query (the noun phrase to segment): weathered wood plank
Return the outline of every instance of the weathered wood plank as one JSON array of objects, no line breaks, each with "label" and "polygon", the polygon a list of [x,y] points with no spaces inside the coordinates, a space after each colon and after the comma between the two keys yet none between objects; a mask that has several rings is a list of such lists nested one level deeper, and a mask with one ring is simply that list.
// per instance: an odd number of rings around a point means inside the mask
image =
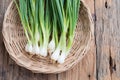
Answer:
[{"label": "weathered wood plank", "polygon": [[[6,0],[0,0],[0,80],[6,80],[6,78],[7,70],[5,68],[6,64],[4,64],[7,59],[5,60],[3,59],[7,58],[8,54],[6,57],[6,53],[7,53],[4,46],[2,38],[2,32],[1,34],[2,29],[3,17],[4,19],[3,15],[4,17],[5,7],[5,3],[4,5],[5,1]],[[3,78],[3,76],[4,76],[4,77]]]},{"label": "weathered wood plank", "polygon": [[[94,41],[94,36],[93,38],[93,42],[91,44],[91,48],[88,52],[88,53],[79,64],[74,67],[73,69],[66,72],[62,73],[58,75],[58,80],[96,80],[96,51]],[[94,0],[85,0],[86,4],[90,7],[91,13],[93,16],[94,19]]]},{"label": "weathered wood plank", "polygon": [[120,80],[120,22],[119,18],[120,20],[120,14],[119,16],[120,12],[120,1],[118,0],[95,0],[95,6],[96,10],[95,8],[96,16],[96,25],[95,30],[96,38],[97,54],[97,79],[100,80]]}]

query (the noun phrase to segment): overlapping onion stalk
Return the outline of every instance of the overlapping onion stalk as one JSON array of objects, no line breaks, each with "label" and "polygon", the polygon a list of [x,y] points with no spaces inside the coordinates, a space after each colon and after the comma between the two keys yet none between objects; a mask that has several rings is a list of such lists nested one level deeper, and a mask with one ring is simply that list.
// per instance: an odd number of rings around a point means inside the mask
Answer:
[{"label": "overlapping onion stalk", "polygon": [[25,48],[26,51],[32,54],[40,55],[44,57],[48,56],[48,53],[51,54],[51,59],[58,62],[59,63],[64,63],[65,59],[69,53],[72,46],[73,38],[74,40],[74,35],[76,27],[78,17],[80,2],[80,0],[18,0],[18,2],[15,0],[13,1],[15,2],[20,16],[21,22],[23,26],[25,33],[26,36],[28,41]]}]

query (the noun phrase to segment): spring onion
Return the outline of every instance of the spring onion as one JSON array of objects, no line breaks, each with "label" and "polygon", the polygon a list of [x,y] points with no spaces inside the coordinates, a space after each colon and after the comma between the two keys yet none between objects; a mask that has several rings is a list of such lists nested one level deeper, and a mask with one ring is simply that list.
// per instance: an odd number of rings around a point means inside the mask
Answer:
[{"label": "spring onion", "polygon": [[72,48],[72,43],[74,39],[74,35],[76,27],[76,25],[78,17],[80,2],[80,0],[18,0],[18,2],[15,0],[14,1],[17,7],[19,15],[20,15],[21,22],[23,26],[25,33],[26,36],[28,41],[25,48],[25,51],[30,53],[34,55],[39,55],[44,57],[48,56],[48,53],[51,54],[50,58],[55,61],[56,61],[61,64],[64,63],[65,60],[67,56],[70,52],[71,46]]}]

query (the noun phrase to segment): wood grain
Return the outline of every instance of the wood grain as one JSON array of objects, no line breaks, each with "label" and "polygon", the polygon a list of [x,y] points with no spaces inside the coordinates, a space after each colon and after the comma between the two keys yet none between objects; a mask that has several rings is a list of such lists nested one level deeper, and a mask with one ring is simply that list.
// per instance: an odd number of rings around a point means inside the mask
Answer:
[{"label": "wood grain", "polygon": [[[120,11],[120,0],[85,0],[86,4],[90,7],[91,13],[95,21],[95,34],[94,32],[95,38],[95,43],[94,40],[94,36],[93,39],[93,43],[92,41],[91,46],[90,50],[83,60],[72,69],[63,73],[59,74],[34,74],[30,71],[18,66],[9,56],[5,49],[2,39],[2,35],[0,34],[0,80],[120,80],[120,37],[120,15],[119,17]],[[11,0],[0,0],[0,33],[1,33],[2,27],[3,17],[8,5],[9,4]]]},{"label": "wood grain", "polygon": [[118,0],[96,0],[95,3],[96,22],[95,32],[96,36],[97,55],[97,80],[120,80],[120,59],[119,61],[120,57],[120,19],[119,21],[120,17],[119,15],[120,13],[120,1]]}]

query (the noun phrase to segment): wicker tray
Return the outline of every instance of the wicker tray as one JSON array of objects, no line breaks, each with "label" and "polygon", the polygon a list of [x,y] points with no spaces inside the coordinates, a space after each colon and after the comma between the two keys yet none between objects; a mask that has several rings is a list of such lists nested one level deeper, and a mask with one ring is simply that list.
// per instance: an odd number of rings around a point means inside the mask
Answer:
[{"label": "wicker tray", "polygon": [[25,36],[23,28],[21,24],[20,19],[15,5],[12,1],[10,4],[5,14],[3,25],[3,30],[2,30],[4,41],[5,46],[10,56],[17,64],[30,70],[34,72],[35,73],[59,73],[67,70],[71,68],[75,65],[84,57],[88,50],[91,42],[92,28],[93,25],[91,16],[89,11],[84,2],[85,1],[81,1],[81,7],[79,13],[79,17],[75,34],[73,45],[71,50],[70,53],[65,61],[65,63],[61,64],[52,64],[49,58],[47,57],[41,57],[35,56],[37,55],[32,56],[28,53],[26,53],[24,49],[26,44],[27,40]]}]

